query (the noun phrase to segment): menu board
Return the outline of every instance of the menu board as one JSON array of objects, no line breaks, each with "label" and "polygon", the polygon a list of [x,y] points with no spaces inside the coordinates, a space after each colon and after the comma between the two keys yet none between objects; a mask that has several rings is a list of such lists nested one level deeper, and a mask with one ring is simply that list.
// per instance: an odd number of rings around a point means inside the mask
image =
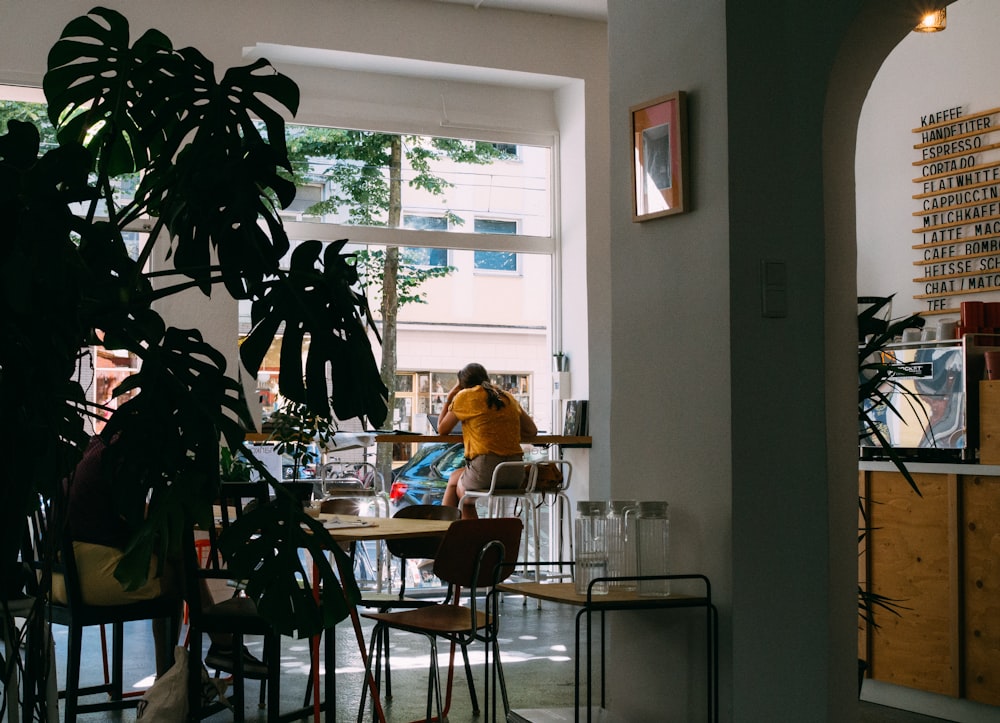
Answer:
[{"label": "menu board", "polygon": [[917,140],[913,147],[917,155],[912,164],[920,173],[913,180],[917,192],[912,197],[919,206],[913,213],[916,222],[912,230],[919,242],[912,246],[917,255],[913,263],[917,270],[915,299],[922,314],[958,313],[962,302],[991,291],[1000,291],[1000,134],[991,135],[1000,129],[1000,107],[970,114],[961,106],[934,111],[920,117],[920,125],[912,130]]}]

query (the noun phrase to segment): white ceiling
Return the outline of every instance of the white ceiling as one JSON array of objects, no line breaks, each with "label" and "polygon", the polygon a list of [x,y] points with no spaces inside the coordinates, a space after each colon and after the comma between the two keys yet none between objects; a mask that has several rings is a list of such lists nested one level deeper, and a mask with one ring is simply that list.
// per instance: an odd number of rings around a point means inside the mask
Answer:
[{"label": "white ceiling", "polygon": [[512,10],[550,14],[607,21],[607,0],[436,0],[440,2],[448,2],[467,5],[477,8],[488,8]]}]

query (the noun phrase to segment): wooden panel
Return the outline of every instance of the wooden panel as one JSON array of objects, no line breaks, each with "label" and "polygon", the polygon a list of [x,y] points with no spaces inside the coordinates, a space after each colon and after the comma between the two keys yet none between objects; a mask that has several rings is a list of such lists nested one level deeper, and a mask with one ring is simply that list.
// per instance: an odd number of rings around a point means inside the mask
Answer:
[{"label": "wooden panel", "polygon": [[918,474],[914,476],[923,496],[917,496],[900,474],[892,472],[873,472],[870,476],[870,495],[869,515],[872,526],[868,548],[873,589],[876,593],[895,599],[904,607],[899,617],[883,612],[876,617],[880,628],[871,636],[871,677],[895,684],[950,695],[959,695],[955,632],[957,628],[952,600],[954,542],[948,539],[954,500],[948,493],[955,480],[944,475]]},{"label": "wooden panel", "polygon": [[966,686],[965,696],[972,700],[1000,706],[1000,478],[978,477],[963,477],[963,501],[964,591]]},{"label": "wooden panel", "polygon": [[1000,380],[985,381],[979,381],[980,447],[980,464],[1000,464]]}]

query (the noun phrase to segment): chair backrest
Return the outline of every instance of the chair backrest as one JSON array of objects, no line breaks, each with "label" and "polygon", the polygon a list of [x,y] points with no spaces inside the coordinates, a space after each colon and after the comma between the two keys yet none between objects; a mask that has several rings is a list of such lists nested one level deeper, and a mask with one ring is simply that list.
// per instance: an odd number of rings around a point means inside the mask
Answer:
[{"label": "chair backrest", "polygon": [[507,461],[498,463],[492,473],[489,493],[523,493],[528,492],[532,489],[536,470],[534,466],[520,461]]},{"label": "chair backrest", "polygon": [[[519,518],[459,519],[452,523],[442,540],[435,559],[434,574],[446,583],[468,588],[477,587],[487,587],[510,576],[514,568],[513,564],[499,566],[503,563],[513,563],[517,561],[523,525]],[[480,560],[481,550],[495,541],[501,544],[490,546]]]},{"label": "chair backrest", "polygon": [[[50,601],[63,605],[72,602],[77,603],[81,602],[75,559],[66,556],[66,550],[72,550],[71,541],[62,529],[49,529],[56,517],[51,501],[39,496],[38,506],[29,512],[25,532],[25,538],[22,548],[22,559],[33,568],[35,575],[34,585],[30,589],[32,594],[49,597]],[[69,592],[65,578],[67,572],[64,562],[68,558],[72,563],[72,583],[73,600],[69,600]],[[44,579],[47,567],[52,577]],[[57,601],[51,599],[55,589]]]},{"label": "chair backrest", "polygon": [[221,553],[218,547],[218,534],[227,530],[229,526],[255,505],[268,501],[269,489],[266,482],[258,481],[254,482],[221,482],[219,488],[219,494],[214,506],[219,515],[214,519],[217,524],[207,531],[209,540],[209,550],[202,561],[205,567],[216,569],[224,567]]},{"label": "chair backrest", "polygon": [[[389,551],[394,556],[405,559],[434,559],[443,538],[442,536],[406,538],[387,540],[386,544]],[[461,517],[460,510],[455,506],[420,504],[406,507],[397,511],[394,517],[412,519],[456,521]]]}]

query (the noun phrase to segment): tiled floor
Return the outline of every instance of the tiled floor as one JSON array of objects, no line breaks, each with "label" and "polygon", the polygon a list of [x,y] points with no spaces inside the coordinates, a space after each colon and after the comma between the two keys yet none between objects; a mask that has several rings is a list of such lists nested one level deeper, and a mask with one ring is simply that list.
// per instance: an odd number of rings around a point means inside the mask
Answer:
[{"label": "tiled floor", "polygon": [[[573,704],[573,608],[546,603],[540,612],[533,602],[522,606],[520,598],[508,597],[503,606],[503,661],[512,703],[515,708],[568,707]],[[424,716],[426,696],[427,644],[423,637],[393,633],[392,654],[394,699],[386,704],[387,722],[392,723],[419,720]],[[350,625],[342,623],[338,628],[337,690],[338,722],[356,718],[361,676],[360,658]],[[286,639],[283,643],[282,707],[286,709],[301,704],[308,673],[307,647],[305,641]],[[126,680],[137,686],[148,685],[152,658],[147,623],[140,623],[130,630],[126,649],[127,671]],[[844,719],[870,723],[929,723],[937,719],[866,703],[859,703],[857,715]],[[462,723],[483,720],[472,715],[469,696],[459,667],[449,722]],[[87,660],[83,668],[85,676],[96,682],[101,669],[97,638],[94,634],[85,644]],[[134,710],[118,714],[87,714],[79,717],[80,723],[126,722],[135,720]],[[257,709],[257,683],[248,684],[247,720],[255,723],[265,721],[265,711]],[[482,648],[471,654],[478,688],[482,687]],[[65,630],[55,628],[57,651],[65,651]],[[210,721],[232,721],[231,713],[218,713]],[[259,644],[251,643],[259,654]]]}]

